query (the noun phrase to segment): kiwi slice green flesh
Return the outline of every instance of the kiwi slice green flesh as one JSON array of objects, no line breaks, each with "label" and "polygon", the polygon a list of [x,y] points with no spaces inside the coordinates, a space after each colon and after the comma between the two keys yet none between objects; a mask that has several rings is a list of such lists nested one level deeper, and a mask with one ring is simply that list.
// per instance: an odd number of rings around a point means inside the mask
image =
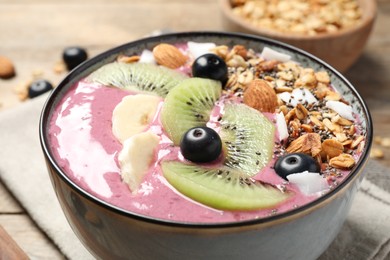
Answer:
[{"label": "kiwi slice green flesh", "polygon": [[224,108],[224,113],[220,121],[221,125],[220,135],[223,143],[225,158],[224,165],[230,168],[241,170],[249,176],[255,175],[264,167],[268,164],[272,157],[274,146],[275,126],[268,118],[258,111],[244,104],[232,103],[227,103]]},{"label": "kiwi slice green flesh", "polygon": [[195,127],[206,126],[206,123],[210,120],[210,115],[215,103],[221,95],[222,90],[221,83],[218,81],[200,78],[190,78],[184,80],[171,90],[165,99],[161,114],[161,121],[165,131],[169,138],[173,141],[174,145],[179,145],[182,137],[190,128]]},{"label": "kiwi slice green flesh", "polygon": [[187,164],[176,161],[166,161],[162,163],[163,175],[173,187],[186,196],[198,202],[216,209],[227,210],[251,210],[272,208],[286,200],[291,196],[291,192],[283,192],[271,185],[254,180],[247,176],[239,170],[231,169],[226,167],[216,168],[207,168],[202,166]]},{"label": "kiwi slice green flesh", "polygon": [[147,63],[128,63],[114,62],[105,65],[92,73],[87,77],[87,81],[99,83],[103,85],[116,87],[130,90],[138,92],[147,92],[155,94],[162,97],[166,96],[170,90],[183,80],[189,78],[182,73],[165,67]]}]

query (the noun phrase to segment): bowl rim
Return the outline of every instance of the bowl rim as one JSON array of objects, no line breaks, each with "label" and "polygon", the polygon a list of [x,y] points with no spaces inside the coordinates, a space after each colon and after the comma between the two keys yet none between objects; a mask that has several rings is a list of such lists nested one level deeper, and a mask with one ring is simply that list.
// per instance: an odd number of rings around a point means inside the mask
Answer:
[{"label": "bowl rim", "polygon": [[[189,32],[170,33],[151,37],[144,38],[126,43],[103,52],[79,65],[68,74],[49,95],[42,109],[39,122],[39,137],[41,146],[46,162],[49,174],[53,172],[50,168],[54,169],[55,174],[74,191],[89,201],[109,211],[135,220],[166,226],[185,228],[207,229],[236,228],[249,227],[255,225],[260,225],[267,226],[290,221],[313,212],[316,208],[320,208],[325,206],[345,192],[355,181],[362,174],[362,170],[368,159],[373,137],[373,128],[371,115],[364,100],[353,86],[341,73],[325,62],[309,53],[298,48],[269,38],[242,33],[236,33],[213,31],[193,31]],[[70,179],[56,162],[50,148],[47,131],[52,108],[58,98],[60,98],[61,89],[71,83],[73,78],[93,65],[99,63],[111,56],[119,54],[125,50],[151,41],[162,42],[166,39],[171,40],[174,38],[178,40],[187,37],[225,37],[264,43],[264,44],[277,46],[292,52],[296,52],[317,63],[323,66],[341,80],[342,80],[362,107],[362,112],[367,119],[366,126],[366,145],[357,163],[346,178],[337,186],[329,192],[317,199],[296,209],[267,217],[236,222],[204,223],[180,222],[156,218],[128,211],[113,205],[89,193],[80,187]]]},{"label": "bowl rim", "polygon": [[[308,41],[328,39],[332,38],[336,38],[343,35],[348,35],[353,34],[361,29],[366,27],[376,19],[377,11],[377,4],[375,0],[365,0],[370,6],[370,11],[367,16],[363,16],[362,20],[359,24],[333,32],[313,35],[300,34],[294,33],[285,32],[281,32],[274,30],[267,29],[256,26],[235,14],[232,11],[230,0],[219,0],[219,4],[221,8],[220,12],[221,11],[225,18],[238,25],[248,31],[254,34],[260,34],[267,37],[274,37],[279,39],[298,40],[308,40]],[[364,0],[357,0],[359,2]]]}]

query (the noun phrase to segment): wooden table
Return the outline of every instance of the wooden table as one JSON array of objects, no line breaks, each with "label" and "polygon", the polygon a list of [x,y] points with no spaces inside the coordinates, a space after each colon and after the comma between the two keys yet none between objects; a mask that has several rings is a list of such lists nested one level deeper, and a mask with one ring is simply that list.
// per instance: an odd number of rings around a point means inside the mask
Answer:
[{"label": "wooden table", "polygon": [[[222,30],[217,0],[172,0],[168,1],[160,0],[87,0],[83,1],[75,0],[60,1],[40,0],[0,0],[0,55],[5,55],[14,61],[17,71],[17,76],[9,80],[0,80],[0,111],[22,104],[14,91],[35,75],[48,79],[55,85],[65,76],[65,72],[61,73],[54,72],[54,68],[61,59],[62,50],[66,47],[76,45],[85,47],[91,57],[110,48],[144,36],[155,30],[167,28],[174,31],[203,30]],[[345,75],[355,86],[367,102],[373,117],[376,136],[390,137],[389,127],[390,121],[390,35],[389,31],[390,19],[390,0],[379,0],[378,18],[371,38],[361,58]],[[60,259],[65,258],[60,252],[34,223],[4,185],[0,183],[0,224],[30,257],[40,259]],[[390,167],[390,148],[374,145],[384,151],[385,157],[381,162]]]}]

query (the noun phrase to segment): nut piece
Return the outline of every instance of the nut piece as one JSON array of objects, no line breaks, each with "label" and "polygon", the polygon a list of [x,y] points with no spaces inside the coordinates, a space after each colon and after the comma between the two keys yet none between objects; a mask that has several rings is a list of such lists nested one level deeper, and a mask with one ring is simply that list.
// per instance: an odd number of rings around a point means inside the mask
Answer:
[{"label": "nut piece", "polygon": [[313,157],[317,156],[321,151],[321,138],[319,134],[315,133],[306,133],[308,134],[304,134],[290,143],[290,144],[286,149],[287,152],[290,153],[302,152],[310,155]]},{"label": "nut piece", "polygon": [[338,141],[334,139],[326,139],[322,144],[322,153],[323,153],[325,158],[332,158],[338,156],[343,153],[344,149],[344,146]]},{"label": "nut piece", "polygon": [[140,60],[140,56],[134,55],[132,56],[120,55],[117,57],[117,61],[119,62],[126,63],[131,63],[138,62]]},{"label": "nut piece", "polygon": [[330,166],[341,169],[349,169],[355,165],[355,161],[352,155],[343,153],[338,156],[331,159],[330,158],[329,164]]},{"label": "nut piece", "polygon": [[187,60],[187,57],[176,47],[170,44],[162,43],[153,48],[153,54],[156,61],[159,65],[165,66],[169,68],[174,69],[178,68],[185,64]]},{"label": "nut piece", "polygon": [[243,96],[243,100],[245,104],[262,112],[268,112],[273,113],[278,106],[277,97],[275,92],[272,87],[271,88],[265,80],[256,79],[250,83],[245,91]]},{"label": "nut piece", "polygon": [[0,78],[6,79],[11,78],[14,76],[15,76],[15,69],[13,64],[11,60],[3,56],[0,56]]}]

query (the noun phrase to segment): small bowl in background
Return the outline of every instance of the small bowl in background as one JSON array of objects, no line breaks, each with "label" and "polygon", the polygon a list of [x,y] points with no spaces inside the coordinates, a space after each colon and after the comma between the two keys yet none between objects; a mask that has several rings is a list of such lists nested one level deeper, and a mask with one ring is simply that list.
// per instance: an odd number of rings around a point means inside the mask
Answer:
[{"label": "small bowl in background", "polygon": [[232,7],[231,0],[220,0],[220,6],[222,13],[222,20],[225,30],[237,32],[241,32],[268,37],[300,48],[318,57],[328,63],[341,72],[345,72],[359,57],[363,51],[373,27],[377,10],[377,4],[375,0],[357,0],[362,13],[362,21],[355,26],[339,30],[335,32],[312,35],[282,32],[258,27],[238,15],[234,14]]}]

